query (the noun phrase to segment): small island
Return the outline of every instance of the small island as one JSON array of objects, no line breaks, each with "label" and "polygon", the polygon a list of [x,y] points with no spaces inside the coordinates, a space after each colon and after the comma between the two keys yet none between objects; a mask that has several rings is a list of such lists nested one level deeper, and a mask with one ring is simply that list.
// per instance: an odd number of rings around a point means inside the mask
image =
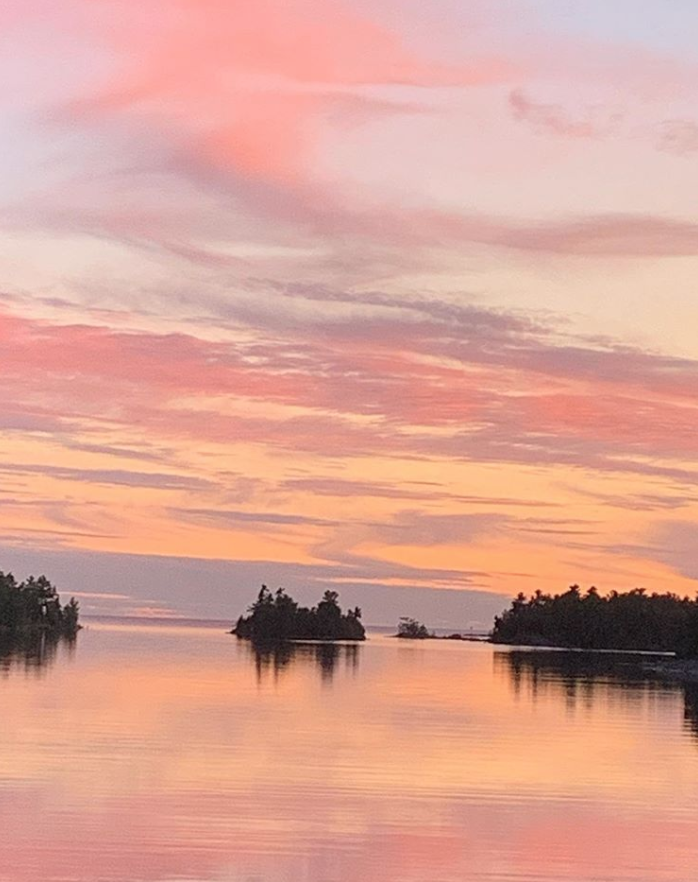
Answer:
[{"label": "small island", "polygon": [[316,640],[321,641],[365,641],[365,629],[361,621],[361,611],[358,607],[345,613],[338,604],[338,593],[330,590],[325,592],[321,601],[312,608],[302,607],[280,587],[274,594],[263,584],[256,600],[249,608],[247,616],[240,616],[232,632],[239,638],[260,642]]},{"label": "small island", "polygon": [[74,636],[80,628],[78,621],[79,615],[79,603],[73,598],[63,606],[56,589],[45,576],[31,577],[19,583],[12,574],[0,572],[0,636],[8,638],[30,638],[35,636],[66,637]]},{"label": "small island", "polygon": [[573,585],[564,593],[552,595],[537,591],[529,598],[521,593],[514,599],[509,609],[496,618],[490,641],[497,644],[583,649],[672,653],[682,658],[698,658],[698,600],[670,593],[650,594],[640,588],[623,593],[613,591],[603,597],[594,586],[584,593],[577,585]]},{"label": "small island", "polygon": [[489,637],[481,635],[471,633],[467,634],[456,632],[450,634],[440,635],[428,630],[426,626],[417,620],[409,617],[401,617],[398,626],[398,632],[394,635],[396,638],[408,640],[443,640],[473,642],[485,642]]},{"label": "small island", "polygon": [[414,618],[406,617],[401,617],[399,621],[396,637],[402,639],[416,640],[435,639],[436,635],[428,630],[426,626]]}]

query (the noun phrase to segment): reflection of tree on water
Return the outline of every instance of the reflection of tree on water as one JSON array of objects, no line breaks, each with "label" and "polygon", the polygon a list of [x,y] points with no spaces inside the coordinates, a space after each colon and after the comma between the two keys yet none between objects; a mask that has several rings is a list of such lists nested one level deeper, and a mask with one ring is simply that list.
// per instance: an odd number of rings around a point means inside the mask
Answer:
[{"label": "reflection of tree on water", "polygon": [[44,670],[54,662],[59,651],[72,655],[75,650],[76,642],[75,636],[63,636],[43,632],[21,635],[0,634],[0,674],[6,676],[14,670],[32,671],[38,673]]},{"label": "reflection of tree on water", "polygon": [[264,643],[254,642],[245,645],[253,657],[259,682],[270,675],[276,678],[285,670],[294,664],[314,664],[319,670],[323,681],[330,684],[339,665],[343,663],[346,670],[356,671],[359,663],[359,646],[355,644],[341,644],[329,642],[310,643],[278,642]]},{"label": "reflection of tree on water", "polygon": [[506,671],[517,697],[526,692],[534,702],[545,692],[553,692],[564,695],[567,704],[572,710],[581,701],[586,704],[600,688],[615,687],[630,694],[644,689],[666,691],[668,683],[644,667],[639,656],[604,653],[539,650],[515,650],[494,653],[495,669]]},{"label": "reflection of tree on water", "polygon": [[697,739],[698,737],[698,683],[687,683],[683,685],[684,697],[684,721],[686,726]]},{"label": "reflection of tree on water", "polygon": [[672,677],[672,667],[676,665],[676,671],[682,671],[681,664],[673,659],[627,654],[533,650],[495,652],[494,658],[495,671],[504,674],[509,678],[516,696],[527,695],[533,703],[546,694],[557,694],[564,699],[569,711],[575,711],[579,705],[589,708],[603,691],[607,696],[611,690],[615,697],[635,701],[646,696],[674,695],[683,698],[685,726],[698,739],[698,682],[690,682]]}]

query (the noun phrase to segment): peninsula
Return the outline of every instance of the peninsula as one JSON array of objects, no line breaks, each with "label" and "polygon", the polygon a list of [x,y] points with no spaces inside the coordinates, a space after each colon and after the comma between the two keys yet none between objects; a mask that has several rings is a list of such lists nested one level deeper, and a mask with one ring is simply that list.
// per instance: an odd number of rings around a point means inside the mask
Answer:
[{"label": "peninsula", "polygon": [[337,592],[326,590],[322,600],[312,608],[302,607],[280,587],[274,594],[263,584],[255,602],[249,607],[247,615],[239,618],[232,632],[239,638],[262,642],[304,640],[337,641],[343,640],[360,641],[365,640],[365,630],[361,620],[361,611],[358,607],[345,613],[339,605]]},{"label": "peninsula", "polygon": [[576,584],[563,593],[552,595],[537,591],[529,598],[520,593],[512,602],[510,608],[497,617],[490,638],[493,643],[502,644],[570,648],[674,653],[681,658],[698,658],[698,600],[670,593],[650,594],[641,588],[622,593],[615,591],[603,596],[593,587],[584,593]]}]

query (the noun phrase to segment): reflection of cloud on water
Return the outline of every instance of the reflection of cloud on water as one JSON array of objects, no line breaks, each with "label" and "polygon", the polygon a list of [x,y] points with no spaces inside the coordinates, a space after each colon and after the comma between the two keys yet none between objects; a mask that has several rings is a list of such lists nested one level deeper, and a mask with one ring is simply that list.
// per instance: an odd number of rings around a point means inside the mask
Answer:
[{"label": "reflection of cloud on water", "polygon": [[676,665],[680,670],[683,664],[671,658],[627,653],[613,653],[525,649],[494,652],[494,672],[508,676],[516,698],[526,697],[535,704],[542,696],[555,695],[564,699],[568,711],[575,712],[579,705],[588,709],[600,695],[612,693],[614,699],[630,703],[637,702],[650,696],[674,696],[683,698],[685,727],[698,741],[698,683],[672,676],[671,666]]},{"label": "reflection of cloud on water", "polygon": [[340,664],[344,665],[345,670],[354,672],[358,669],[360,648],[357,644],[322,642],[288,642],[256,643],[241,640],[254,660],[257,676],[260,682],[270,676],[277,678],[294,664],[314,664],[319,670],[323,682],[331,683]]}]

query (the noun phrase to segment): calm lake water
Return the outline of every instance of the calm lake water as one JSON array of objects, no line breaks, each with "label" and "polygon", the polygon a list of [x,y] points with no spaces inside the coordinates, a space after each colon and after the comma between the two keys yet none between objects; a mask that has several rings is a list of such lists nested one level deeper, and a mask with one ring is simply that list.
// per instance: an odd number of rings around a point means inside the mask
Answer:
[{"label": "calm lake water", "polygon": [[260,656],[216,627],[90,624],[73,648],[63,646],[43,657],[5,656],[0,665],[0,876],[2,882],[424,882],[622,882],[693,882],[698,876],[698,692],[638,678],[630,662],[585,662],[569,653],[515,652],[474,644],[439,643],[407,644],[379,636],[358,647],[304,646],[282,654]]}]

